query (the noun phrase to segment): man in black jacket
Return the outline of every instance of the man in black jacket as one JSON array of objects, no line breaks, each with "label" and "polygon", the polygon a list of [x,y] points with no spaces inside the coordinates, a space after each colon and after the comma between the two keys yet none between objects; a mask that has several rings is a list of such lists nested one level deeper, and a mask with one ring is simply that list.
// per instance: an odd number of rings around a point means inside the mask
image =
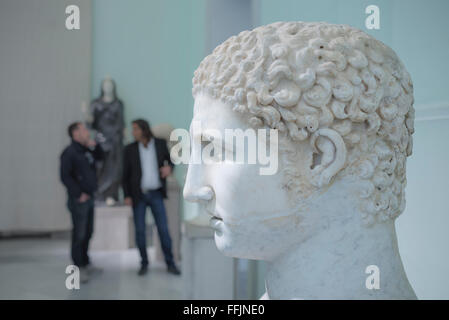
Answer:
[{"label": "man in black jacket", "polygon": [[80,278],[81,282],[88,282],[88,273],[94,270],[89,261],[88,252],[89,241],[93,233],[94,211],[94,194],[97,188],[97,183],[95,161],[103,159],[104,155],[102,148],[95,141],[90,138],[90,134],[85,125],[79,122],[75,122],[68,127],[68,133],[72,140],[71,144],[62,152],[60,159],[61,163],[60,168],[60,173],[61,179],[67,190],[68,198],[67,205],[71,214],[73,226],[72,232],[71,255],[74,264],[80,268]]},{"label": "man in black jacket", "polygon": [[145,224],[145,216],[147,205],[151,208],[158,232],[167,267],[167,271],[173,274],[179,275],[180,271],[176,266],[173,258],[171,242],[171,238],[168,230],[166,214],[163,199],[167,197],[166,184],[166,177],[171,174],[174,166],[171,161],[168,149],[165,140],[153,137],[148,122],[142,119],[139,119],[132,122],[132,132],[136,141],[126,146],[124,152],[123,187],[125,198],[125,204],[132,206],[134,218],[137,244],[141,257],[141,267],[138,274],[143,275],[147,273],[149,263],[147,254]]}]

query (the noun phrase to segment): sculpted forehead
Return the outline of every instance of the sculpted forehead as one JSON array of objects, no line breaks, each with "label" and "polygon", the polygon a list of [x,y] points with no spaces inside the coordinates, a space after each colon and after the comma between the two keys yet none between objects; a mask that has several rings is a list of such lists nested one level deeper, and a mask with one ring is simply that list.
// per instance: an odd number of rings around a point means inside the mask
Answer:
[{"label": "sculpted forehead", "polygon": [[249,127],[245,120],[245,115],[240,114],[232,110],[233,107],[217,99],[214,99],[205,94],[198,94],[195,99],[193,121],[200,121],[203,129],[216,129],[222,131],[225,129],[237,129],[237,128],[245,130]]}]

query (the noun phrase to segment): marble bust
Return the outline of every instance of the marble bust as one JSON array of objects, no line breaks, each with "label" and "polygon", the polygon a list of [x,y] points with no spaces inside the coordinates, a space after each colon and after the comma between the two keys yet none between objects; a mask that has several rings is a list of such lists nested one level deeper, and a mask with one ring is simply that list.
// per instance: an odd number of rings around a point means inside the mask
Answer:
[{"label": "marble bust", "polygon": [[[412,135],[414,130],[413,85],[409,74],[393,50],[366,33],[346,25],[299,22],[278,22],[241,33],[226,40],[201,62],[193,77],[194,114],[193,120],[201,122],[203,130],[210,128],[220,131],[231,128],[269,128],[278,130],[279,167],[274,175],[260,175],[257,164],[202,163],[189,165],[184,191],[185,200],[198,202],[210,214],[217,248],[227,256],[267,261],[267,271],[265,280],[266,292],[262,298],[279,299],[417,299],[403,268],[398,248],[394,222],[405,206],[406,158],[412,152]],[[368,270],[371,265],[377,270],[378,282],[374,288],[367,285]],[[191,151],[204,147],[192,138]]]}]

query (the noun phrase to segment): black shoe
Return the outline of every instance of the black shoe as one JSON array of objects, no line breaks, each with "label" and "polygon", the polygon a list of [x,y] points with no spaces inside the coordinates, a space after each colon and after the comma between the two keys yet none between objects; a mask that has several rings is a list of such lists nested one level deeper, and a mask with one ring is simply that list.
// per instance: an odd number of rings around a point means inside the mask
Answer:
[{"label": "black shoe", "polygon": [[148,266],[141,266],[140,270],[138,271],[138,275],[141,276],[145,275],[148,271]]},{"label": "black shoe", "polygon": [[171,265],[167,266],[167,272],[168,272],[175,275],[179,275],[181,274],[180,270],[175,266],[177,265],[172,264],[174,265]]}]

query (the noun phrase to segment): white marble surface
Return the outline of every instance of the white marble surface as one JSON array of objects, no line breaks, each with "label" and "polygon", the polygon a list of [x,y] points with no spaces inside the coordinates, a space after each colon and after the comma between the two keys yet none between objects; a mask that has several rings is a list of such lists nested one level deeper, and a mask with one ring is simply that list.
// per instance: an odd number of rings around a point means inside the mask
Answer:
[{"label": "white marble surface", "polygon": [[[412,299],[416,297],[404,271],[397,244],[394,221],[405,208],[405,158],[411,154],[414,114],[412,81],[402,62],[391,49],[367,34],[350,27],[323,23],[281,22],[243,32],[227,40],[202,61],[193,78],[194,112],[192,123],[201,123],[200,138],[191,137],[192,154],[200,154],[208,141],[203,139],[208,130],[217,130],[223,138],[226,129],[249,129],[270,128],[278,131],[279,169],[274,175],[264,176],[259,174],[260,165],[216,162],[189,165],[183,197],[199,204],[212,216],[211,225],[215,230],[215,242],[219,250],[227,256],[267,261],[266,296],[273,299]],[[379,268],[380,287],[371,290],[366,284],[366,268],[373,265]]]}]

